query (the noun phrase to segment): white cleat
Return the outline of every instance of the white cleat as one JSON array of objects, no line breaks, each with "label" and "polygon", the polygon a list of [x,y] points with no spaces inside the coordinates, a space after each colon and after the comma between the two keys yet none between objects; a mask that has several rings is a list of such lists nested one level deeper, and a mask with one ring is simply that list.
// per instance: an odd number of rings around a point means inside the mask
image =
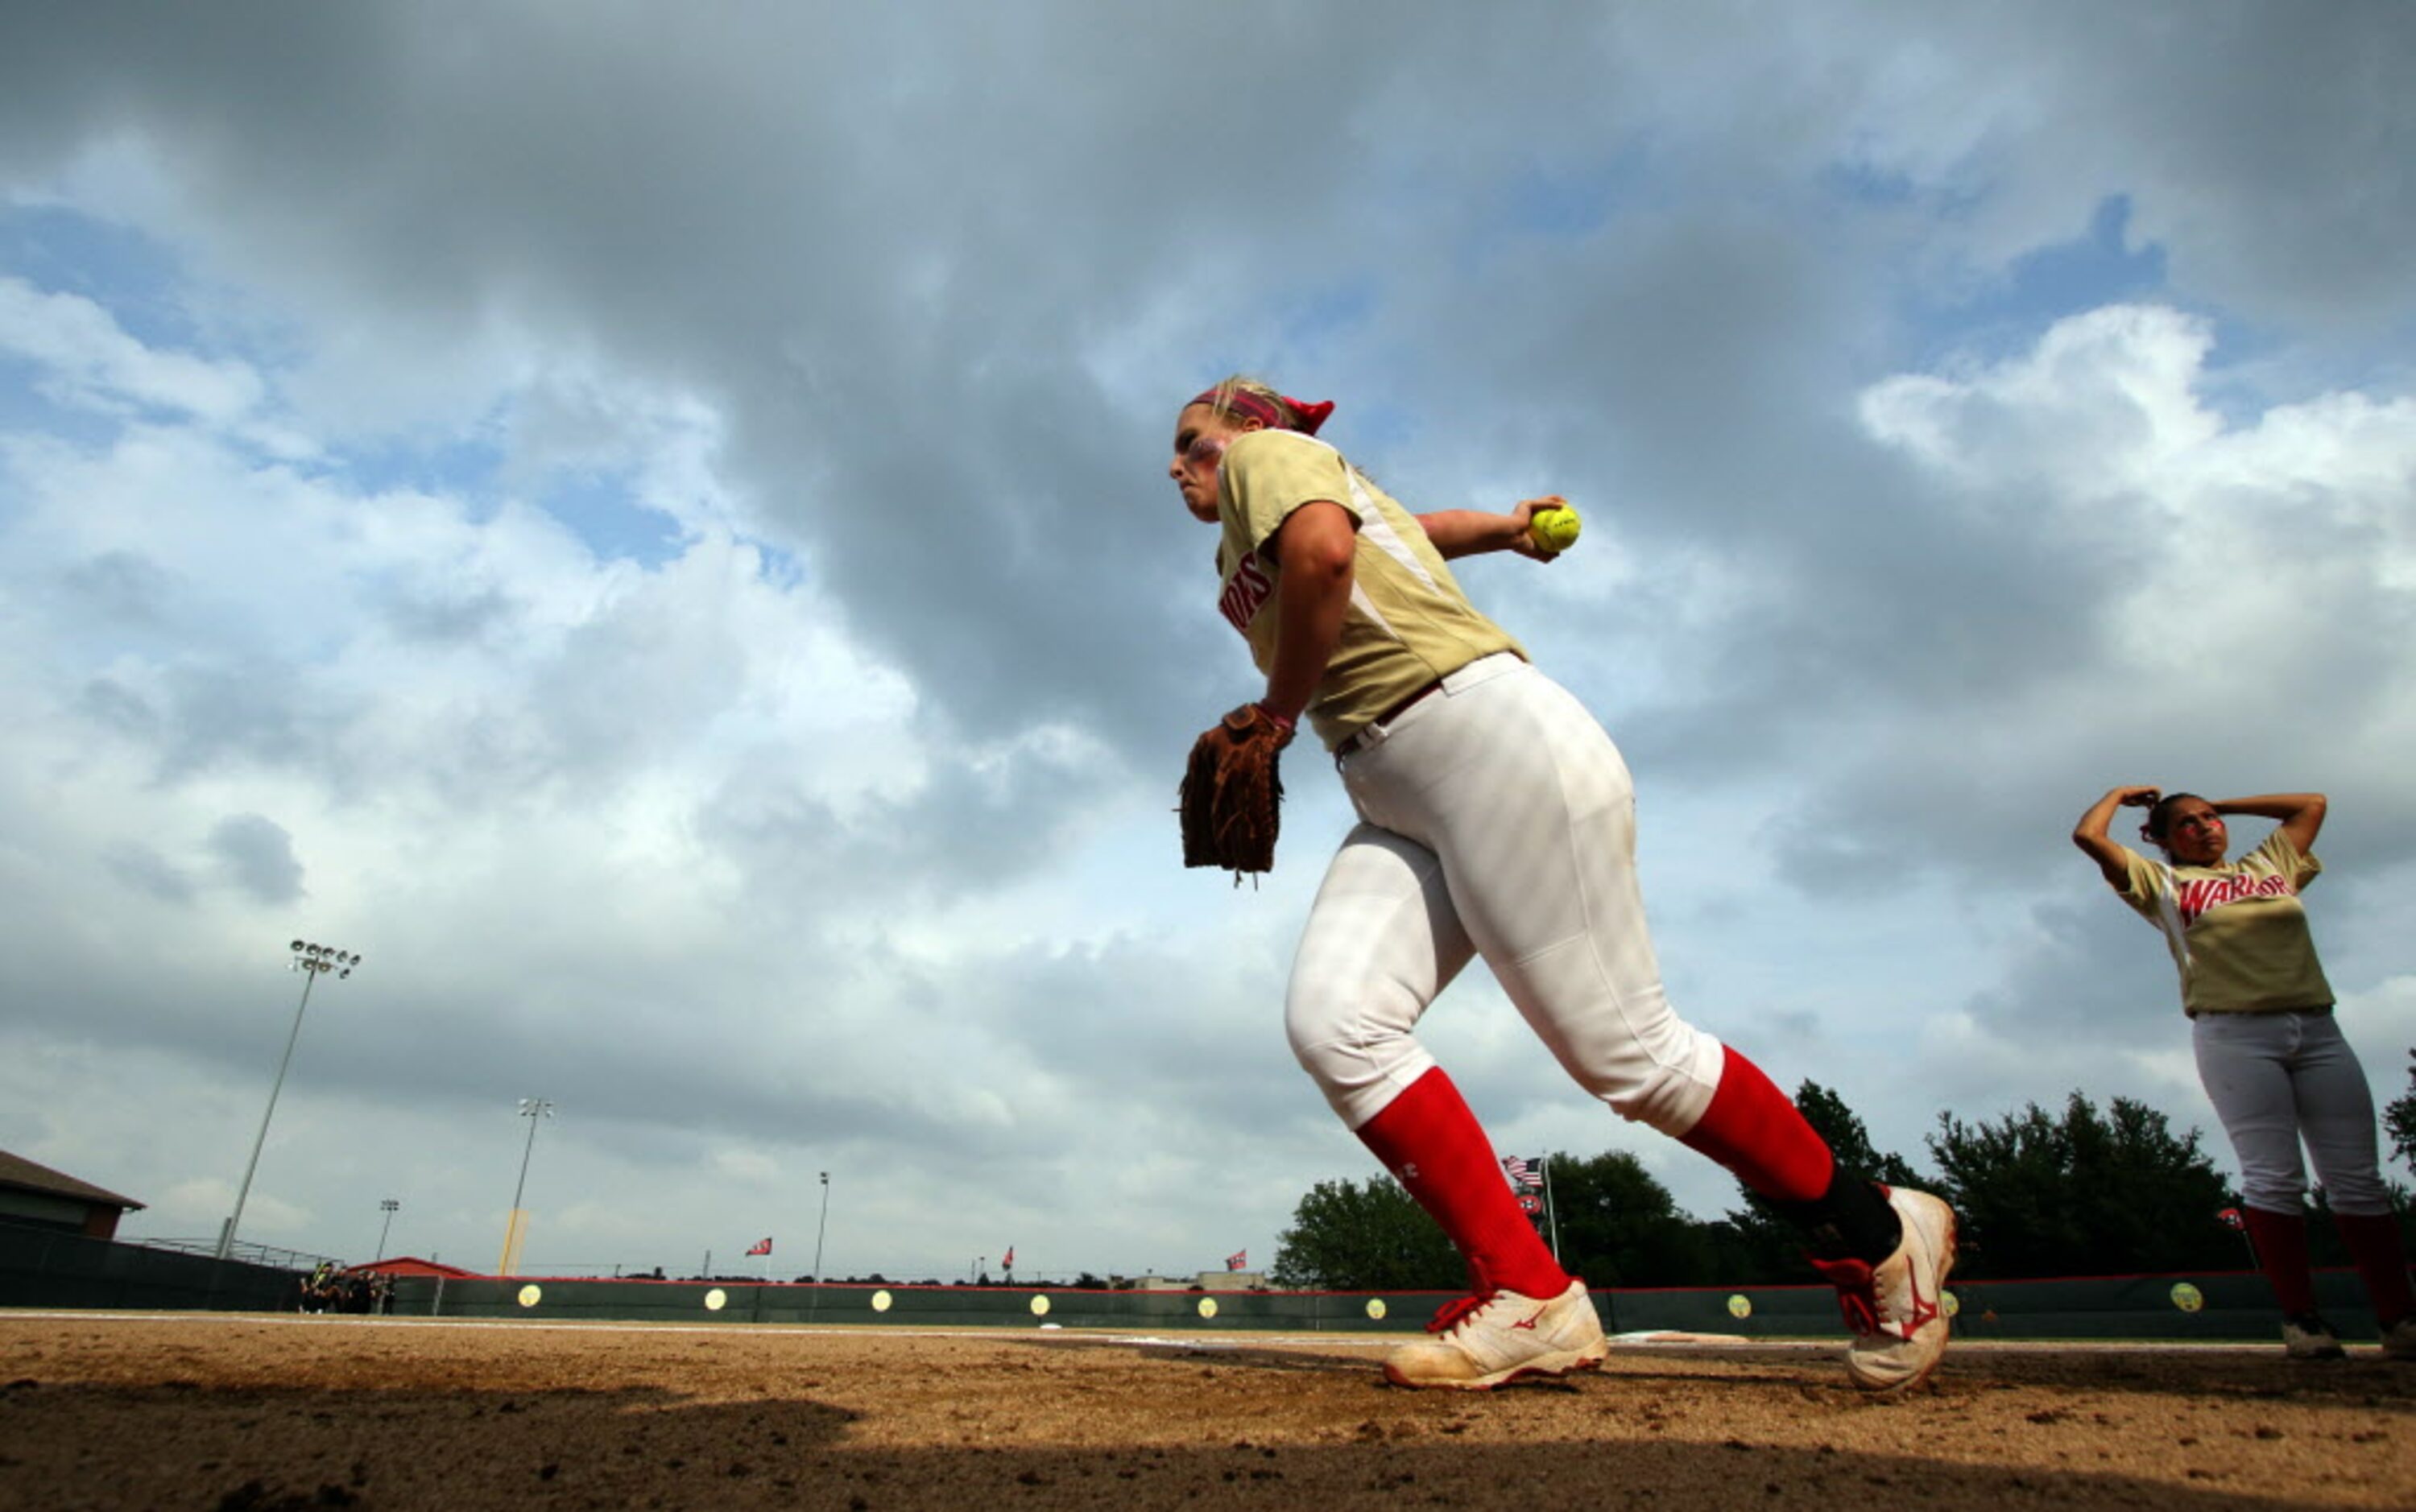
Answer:
[{"label": "white cleat", "polygon": [[1950,1323],[1942,1309],[1942,1291],[1955,1255],[1955,1220],[1949,1206],[1932,1194],[1908,1189],[1883,1189],[1901,1223],[1902,1236],[1895,1252],[1875,1267],[1856,1259],[1812,1262],[1837,1288],[1845,1319],[1855,1337],[1846,1355],[1847,1373],[1858,1387],[1876,1393],[1902,1392],[1925,1381],[1940,1362],[1948,1341]]},{"label": "white cleat", "polygon": [[1560,1295],[1544,1301],[1503,1290],[1485,1298],[1470,1297],[1447,1306],[1427,1327],[1440,1337],[1398,1347],[1383,1362],[1387,1380],[1397,1386],[1481,1390],[1526,1376],[1558,1376],[1600,1365],[1608,1348],[1599,1318],[1582,1282],[1573,1280]]}]

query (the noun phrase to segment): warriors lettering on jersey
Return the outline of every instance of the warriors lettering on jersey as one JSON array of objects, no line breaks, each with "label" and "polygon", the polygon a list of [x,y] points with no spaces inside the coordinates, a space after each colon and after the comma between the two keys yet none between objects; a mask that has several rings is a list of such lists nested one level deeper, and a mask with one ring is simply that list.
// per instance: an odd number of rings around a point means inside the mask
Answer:
[{"label": "warriors lettering on jersey", "polygon": [[2259,876],[2246,875],[2188,880],[2178,889],[2176,902],[2184,928],[2209,910],[2246,899],[2294,896],[2295,891],[2288,877],[2277,874]]},{"label": "warriors lettering on jersey", "polygon": [[1254,552],[1245,554],[1239,565],[1226,583],[1219,599],[1219,609],[1235,630],[1247,637],[1249,623],[1272,593],[1274,585]]}]

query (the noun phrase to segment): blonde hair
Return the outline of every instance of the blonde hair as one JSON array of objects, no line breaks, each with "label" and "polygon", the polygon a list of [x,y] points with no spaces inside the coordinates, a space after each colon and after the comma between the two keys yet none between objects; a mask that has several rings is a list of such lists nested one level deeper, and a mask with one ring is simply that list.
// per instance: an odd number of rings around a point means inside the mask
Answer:
[{"label": "blonde hair", "polygon": [[1261,407],[1272,412],[1279,421],[1273,428],[1305,430],[1308,428],[1298,407],[1265,382],[1238,373],[1222,380],[1191,402],[1206,402],[1218,418],[1231,418],[1236,411],[1236,396],[1247,396],[1252,402],[1239,406],[1243,412],[1264,421],[1267,416],[1255,412]]}]

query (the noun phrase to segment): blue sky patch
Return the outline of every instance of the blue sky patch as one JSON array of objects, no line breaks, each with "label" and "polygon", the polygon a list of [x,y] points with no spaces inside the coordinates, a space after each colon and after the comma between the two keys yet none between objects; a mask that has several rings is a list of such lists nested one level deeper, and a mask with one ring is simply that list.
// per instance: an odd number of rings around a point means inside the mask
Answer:
[{"label": "blue sky patch", "polygon": [[572,530],[600,561],[629,561],[650,569],[662,566],[682,555],[686,538],[680,524],[670,516],[639,502],[628,487],[627,475],[617,472],[565,472],[551,475],[531,500]]},{"label": "blue sky patch", "polygon": [[181,293],[186,284],[176,259],[157,242],[140,233],[85,215],[47,206],[0,208],[0,275],[19,278],[46,292],[74,294],[105,307],[124,331],[146,345],[180,348],[192,347],[200,337]]}]

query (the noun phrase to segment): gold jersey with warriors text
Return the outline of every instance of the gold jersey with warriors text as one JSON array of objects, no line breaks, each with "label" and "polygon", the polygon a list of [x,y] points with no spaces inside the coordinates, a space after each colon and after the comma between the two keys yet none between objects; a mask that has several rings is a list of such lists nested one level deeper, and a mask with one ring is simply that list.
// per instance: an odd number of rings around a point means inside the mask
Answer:
[{"label": "gold jersey with warriors text", "polygon": [[2309,1010],[2333,1005],[2334,997],[2320,967],[2300,891],[2323,867],[2312,853],[2300,853],[2280,829],[2238,861],[2212,867],[2165,863],[2123,847],[2129,873],[2122,896],[2134,909],[2164,930],[2181,977],[2183,1003],[2187,1013]]},{"label": "gold jersey with warriors text", "polygon": [[1221,458],[1218,488],[1220,612],[1247,640],[1261,672],[1271,670],[1277,634],[1279,567],[1261,550],[1293,512],[1307,502],[1332,501],[1351,513],[1358,521],[1351,600],[1338,642],[1306,713],[1329,750],[1438,679],[1485,655],[1507,651],[1526,659],[1518,641],[1472,606],[1417,519],[1356,470],[1330,444],[1297,432],[1261,430],[1236,437]]}]

